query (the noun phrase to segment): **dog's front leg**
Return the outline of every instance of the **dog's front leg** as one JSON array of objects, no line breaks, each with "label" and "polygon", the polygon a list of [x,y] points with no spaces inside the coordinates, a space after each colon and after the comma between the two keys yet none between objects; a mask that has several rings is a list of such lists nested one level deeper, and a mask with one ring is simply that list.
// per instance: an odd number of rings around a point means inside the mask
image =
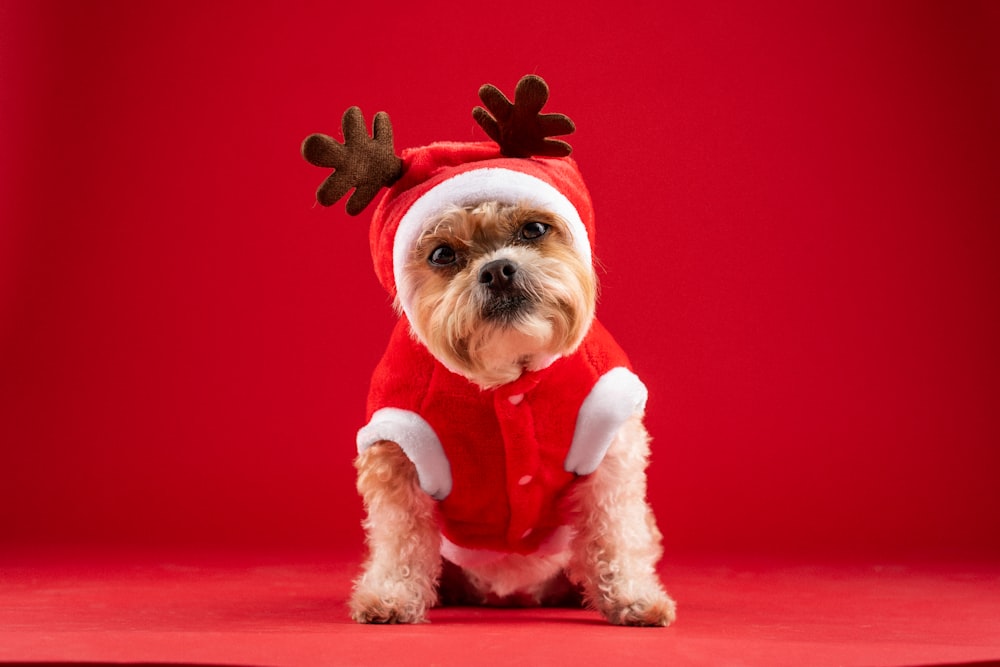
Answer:
[{"label": "dog's front leg", "polygon": [[662,552],[661,536],[646,498],[646,469],[649,452],[649,437],[639,417],[634,417],[622,427],[597,470],[578,484],[575,498],[579,515],[571,568],[571,577],[582,585],[587,601],[612,623],[622,625],[666,626],[675,619],[675,603],[661,587],[655,568]]},{"label": "dog's front leg", "polygon": [[358,473],[357,488],[363,499],[367,514],[364,524],[369,552],[360,577],[356,580],[350,607],[352,618],[360,623],[414,623],[426,621],[426,611],[436,603],[436,589],[441,570],[440,537],[436,524],[434,501],[420,487],[415,467],[397,444],[382,440],[360,454],[355,463]]}]

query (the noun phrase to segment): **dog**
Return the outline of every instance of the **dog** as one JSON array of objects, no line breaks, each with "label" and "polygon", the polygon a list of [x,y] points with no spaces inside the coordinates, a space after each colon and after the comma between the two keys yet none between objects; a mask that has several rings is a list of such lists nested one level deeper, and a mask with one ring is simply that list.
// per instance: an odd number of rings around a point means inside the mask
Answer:
[{"label": "dog", "polygon": [[[539,77],[523,78],[512,102],[489,85],[479,91],[490,112],[478,108],[473,114],[498,145],[437,144],[395,160],[387,116],[377,114],[371,139],[358,109],[345,113],[343,145],[321,134],[308,138],[302,150],[309,162],[337,169],[317,194],[321,203],[333,203],[353,187],[361,202],[348,201],[348,211],[363,209],[379,189],[343,179],[357,161],[376,165],[377,183],[393,185],[374,214],[371,239],[377,275],[392,295],[400,319],[371,383],[367,424],[358,433],[357,488],[365,505],[368,554],[348,605],[352,618],[361,623],[421,623],[434,605],[587,605],[617,625],[665,626],[674,621],[676,606],[656,576],[663,540],[646,497],[650,438],[643,424],[647,390],[631,369],[626,355],[595,317],[598,287],[592,255],[593,217],[585,187],[564,143],[549,138],[573,126],[540,111],[549,91]],[[535,119],[512,132],[507,119],[526,116]],[[343,156],[352,145],[367,157],[351,161]]]}]

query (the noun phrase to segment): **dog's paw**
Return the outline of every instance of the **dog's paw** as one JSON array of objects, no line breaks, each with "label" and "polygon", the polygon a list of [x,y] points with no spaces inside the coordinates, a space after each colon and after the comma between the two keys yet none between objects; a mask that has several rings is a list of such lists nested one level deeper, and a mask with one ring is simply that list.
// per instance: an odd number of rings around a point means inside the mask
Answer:
[{"label": "dog's paw", "polygon": [[600,611],[611,624],[626,626],[641,626],[664,627],[670,625],[676,619],[676,604],[670,597],[664,594],[660,594],[649,598],[636,600],[608,602],[600,606]]},{"label": "dog's paw", "polygon": [[359,587],[355,592],[349,603],[351,618],[359,623],[368,624],[411,624],[427,622],[426,615],[428,605],[418,597],[399,590],[379,592],[373,589]]}]

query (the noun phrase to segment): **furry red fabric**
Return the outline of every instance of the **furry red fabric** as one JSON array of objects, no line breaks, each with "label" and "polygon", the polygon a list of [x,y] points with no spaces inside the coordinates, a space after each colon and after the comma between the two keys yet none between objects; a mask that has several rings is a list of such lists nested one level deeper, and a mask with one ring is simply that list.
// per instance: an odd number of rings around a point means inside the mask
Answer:
[{"label": "furry red fabric", "polygon": [[[514,382],[487,392],[447,369],[410,335],[407,319],[401,318],[372,380],[368,402],[369,425],[359,434],[359,450],[391,435],[381,428],[385,407],[414,414],[426,421],[439,441],[446,461],[427,459],[425,444],[407,441],[418,428],[409,424],[392,435],[415,461],[427,492],[438,492],[443,534],[457,546],[523,553],[535,551],[567,518],[558,514],[559,501],[577,477],[574,467],[590,473],[590,465],[578,466],[573,463],[583,452],[595,467],[611,439],[598,426],[576,435],[581,418],[594,419],[595,411],[609,415],[612,422],[622,421],[644,405],[645,391],[635,378],[626,391],[615,390],[615,397],[580,410],[600,379],[620,375],[633,378],[626,355],[603,326],[596,321],[576,353],[557,360],[545,370],[527,372]],[[430,476],[450,474],[451,485],[434,483]],[[572,446],[577,456],[568,458]]]}]

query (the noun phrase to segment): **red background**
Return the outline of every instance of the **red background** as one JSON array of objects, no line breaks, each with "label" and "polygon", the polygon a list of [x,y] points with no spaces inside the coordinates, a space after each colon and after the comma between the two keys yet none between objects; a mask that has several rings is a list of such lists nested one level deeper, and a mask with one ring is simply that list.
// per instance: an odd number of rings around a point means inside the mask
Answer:
[{"label": "red background", "polygon": [[655,437],[650,494],[672,552],[999,555],[1000,385],[1000,7],[989,2],[776,4],[546,3],[517,1],[500,5],[417,3],[407,9],[342,3],[4,2],[0,19],[0,544],[198,545],[232,547],[361,547],[360,505],[353,488],[353,437],[362,420],[367,382],[395,319],[369,264],[367,220],[315,206],[312,193],[325,174],[299,158],[300,140],[314,130],[335,134],[346,106],[391,112],[398,149],[441,139],[481,139],[470,114],[479,84],[490,81],[509,93],[523,73],[540,73],[553,88],[549,109],[570,114],[579,129],[571,140],[595,201],[604,292],[599,315],[623,345],[652,392],[648,424]]}]

